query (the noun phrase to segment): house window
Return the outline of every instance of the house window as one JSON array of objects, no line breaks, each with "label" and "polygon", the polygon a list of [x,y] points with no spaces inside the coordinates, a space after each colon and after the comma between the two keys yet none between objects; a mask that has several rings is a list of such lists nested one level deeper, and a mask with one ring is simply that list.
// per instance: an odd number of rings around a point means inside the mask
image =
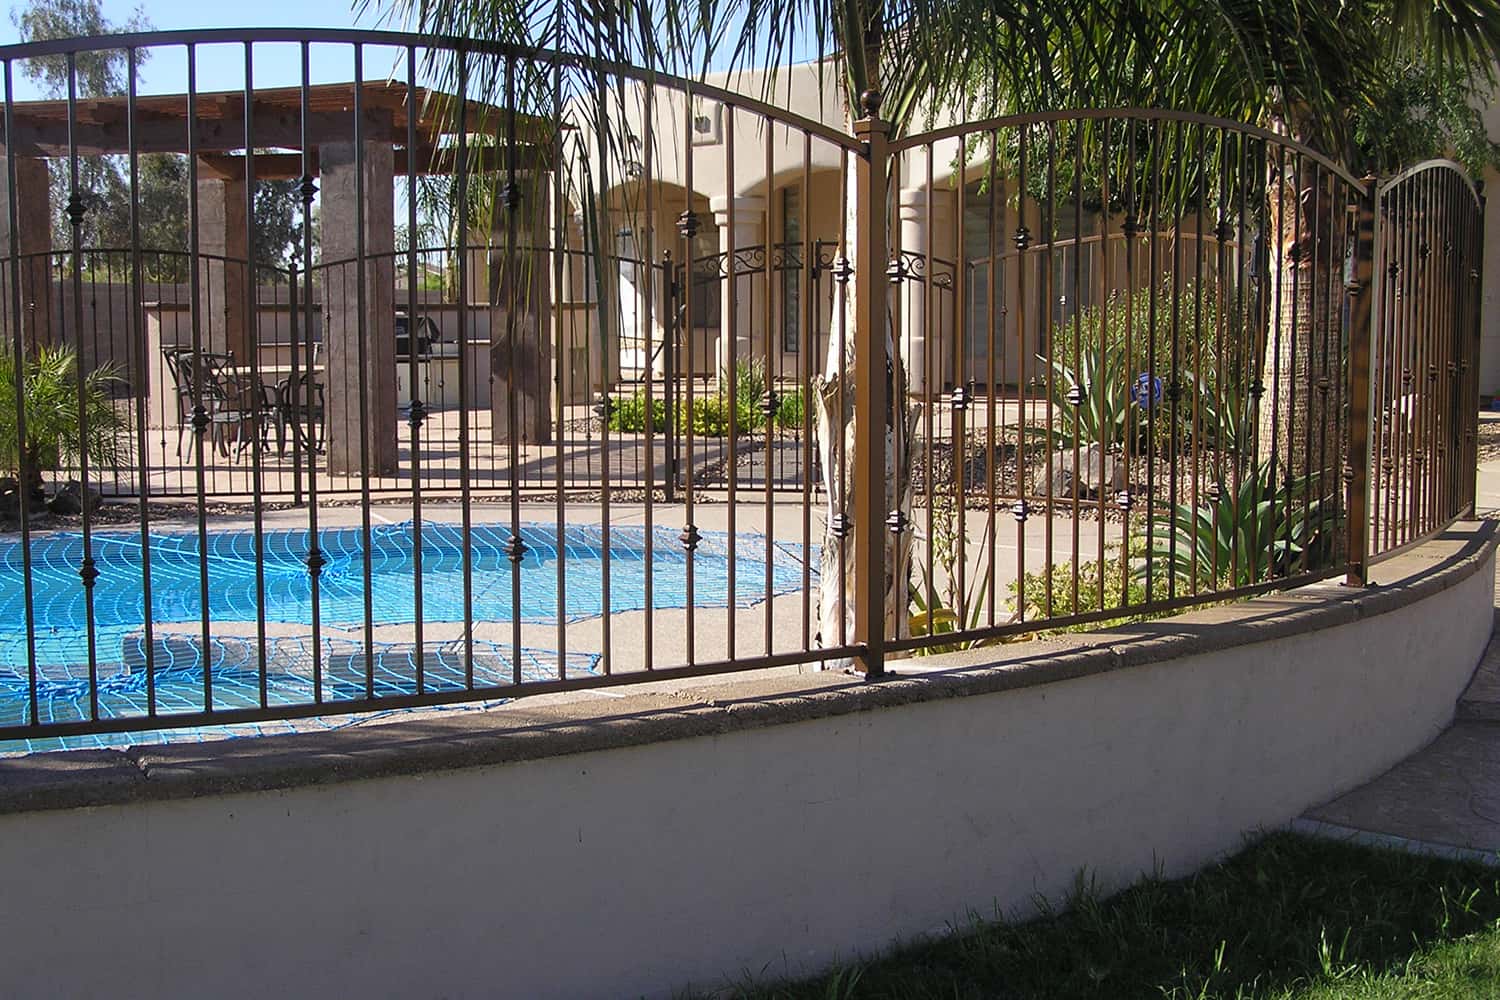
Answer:
[{"label": "house window", "polygon": [[788,354],[800,351],[800,325],[801,321],[800,298],[802,265],[790,266],[791,259],[801,260],[802,226],[802,201],[800,188],[788,187],[782,190],[782,241],[786,249],[781,272],[781,304],[782,350]]}]

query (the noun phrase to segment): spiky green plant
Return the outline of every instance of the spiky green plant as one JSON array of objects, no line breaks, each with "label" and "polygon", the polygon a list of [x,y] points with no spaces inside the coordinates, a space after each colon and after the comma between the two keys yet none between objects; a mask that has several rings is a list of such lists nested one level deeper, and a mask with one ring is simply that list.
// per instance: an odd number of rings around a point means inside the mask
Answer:
[{"label": "spiky green plant", "polygon": [[[912,637],[948,635],[978,628],[989,597],[989,581],[983,573],[975,573],[966,590],[959,587],[960,534],[966,550],[974,551],[974,543],[968,536],[964,521],[964,510],[950,494],[939,493],[932,496],[932,536],[925,540],[931,551],[932,571],[928,572],[928,560],[916,557],[911,561],[919,579],[910,584],[908,623]],[[970,639],[923,647],[915,655],[927,655],[975,647],[988,641]],[[980,550],[989,545],[991,524],[987,522],[979,542]]]},{"label": "spiky green plant", "polygon": [[79,388],[76,351],[66,345],[40,347],[25,359],[20,381],[24,406],[25,440],[19,434],[15,357],[11,351],[0,352],[0,468],[21,478],[35,491],[43,485],[43,472],[77,463],[86,446],[80,435],[80,425],[87,424],[86,454],[94,467],[108,467],[117,464],[124,420],[111,401],[108,386],[122,380],[118,367],[109,363],[86,373]]},{"label": "spiky green plant", "polygon": [[[1274,578],[1322,568],[1331,554],[1338,513],[1334,496],[1317,494],[1318,474],[1275,480],[1284,474],[1267,460],[1242,476],[1237,488],[1233,481],[1216,483],[1215,496],[1194,506],[1179,503],[1149,523],[1144,539],[1154,565],[1152,572],[1176,579],[1180,585],[1219,588],[1251,586]],[[1143,578],[1148,570],[1144,562],[1137,564],[1135,573]]]},{"label": "spiky green plant", "polygon": [[[1110,453],[1122,448],[1137,421],[1133,418],[1129,379],[1126,374],[1123,351],[1111,345],[1088,344],[1080,348],[1076,371],[1064,358],[1052,358],[1049,363],[1054,375],[1051,383],[1053,422],[1050,439],[1054,448],[1066,449],[1097,444]],[[1045,428],[1030,428],[1031,433],[1041,437],[1047,433]]]}]

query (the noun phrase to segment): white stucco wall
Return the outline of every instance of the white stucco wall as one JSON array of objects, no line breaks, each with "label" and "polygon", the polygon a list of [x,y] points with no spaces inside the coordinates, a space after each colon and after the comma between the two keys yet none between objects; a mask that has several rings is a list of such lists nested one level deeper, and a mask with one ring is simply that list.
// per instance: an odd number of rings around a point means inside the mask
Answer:
[{"label": "white stucco wall", "polygon": [[10,815],[0,818],[0,967],[7,996],[661,996],[686,983],[805,970],[979,913],[1026,912],[1035,893],[1058,899],[1085,867],[1105,887],[1121,886],[1160,864],[1169,876],[1187,872],[1240,845],[1243,833],[1278,823],[1376,773],[1433,737],[1445,723],[1490,633],[1494,557],[1454,586],[1394,612],[1320,631],[995,694],[931,701],[704,737],[412,777],[351,781],[282,791]]}]

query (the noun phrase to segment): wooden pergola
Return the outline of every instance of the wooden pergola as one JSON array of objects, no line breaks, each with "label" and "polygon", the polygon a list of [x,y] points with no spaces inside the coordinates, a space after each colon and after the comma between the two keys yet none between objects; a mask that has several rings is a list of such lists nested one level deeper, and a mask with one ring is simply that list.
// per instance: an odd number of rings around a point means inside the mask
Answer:
[{"label": "wooden pergola", "polygon": [[[331,408],[354,417],[329,420],[327,443],[330,471],[357,474],[364,458],[370,475],[394,471],[398,452],[396,431],[394,177],[418,174],[490,174],[512,168],[534,180],[521,188],[536,195],[521,216],[526,233],[520,253],[546,252],[544,175],[558,146],[558,124],[488,104],[393,80],[204,93],[18,102],[11,105],[11,135],[0,120],[0,161],[15,159],[0,171],[0,186],[15,209],[16,231],[10,232],[10,212],[0,212],[0,247],[19,256],[26,337],[51,340],[52,324],[67,321],[47,315],[48,258],[70,245],[54,246],[47,160],[57,157],[171,153],[194,156],[197,223],[191,246],[200,256],[222,264],[200,268],[200,299],[211,304],[199,321],[206,347],[248,359],[255,340],[250,317],[253,183],[303,178],[317,184],[322,258],[364,268],[366,290],[362,314],[352,281],[324,282],[324,374],[328,387],[364,386],[366,419],[361,423],[357,404]],[[545,326],[539,311],[548,307],[547,266],[496,269],[492,273],[523,273],[532,287],[508,298],[527,302],[533,322],[502,324],[530,341],[516,349],[545,352]],[[536,441],[548,428],[549,401],[537,397],[521,406],[521,436]],[[510,391],[511,372],[495,370],[497,397]],[[532,395],[551,381],[528,379],[514,390]],[[505,439],[512,429],[496,422],[496,438]],[[363,367],[358,362],[360,333],[365,337]]]}]

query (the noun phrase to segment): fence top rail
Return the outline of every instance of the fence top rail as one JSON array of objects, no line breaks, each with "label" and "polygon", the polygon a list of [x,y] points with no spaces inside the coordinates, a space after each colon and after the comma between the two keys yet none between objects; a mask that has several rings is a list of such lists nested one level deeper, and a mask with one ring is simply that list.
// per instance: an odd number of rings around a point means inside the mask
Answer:
[{"label": "fence top rail", "polygon": [[889,148],[893,155],[906,150],[979,132],[996,131],[1052,122],[1073,121],[1126,120],[1130,119],[1171,121],[1215,128],[1263,140],[1308,157],[1335,174],[1356,190],[1368,196],[1370,192],[1366,182],[1326,155],[1294,139],[1265,128],[1215,116],[1181,110],[1144,108],[1076,108],[1008,115],[953,125],[892,140]]},{"label": "fence top rail", "polygon": [[1418,175],[1429,172],[1445,170],[1457,175],[1463,182],[1476,207],[1482,207],[1482,199],[1477,187],[1465,168],[1455,161],[1445,158],[1434,158],[1414,165],[1387,179],[1380,182],[1376,192],[1376,197],[1381,200],[1395,187]]},{"label": "fence top rail", "polygon": [[266,27],[262,28],[217,28],[140,32],[43,40],[0,46],[0,64],[32,58],[108,50],[243,43],[313,43],[407,47],[530,61],[562,67],[569,66],[682,91],[686,96],[706,98],[796,128],[857,154],[866,149],[863,142],[839,129],[732,90],[664,72],[551,49],[507,44],[458,36],[371,29]]}]

